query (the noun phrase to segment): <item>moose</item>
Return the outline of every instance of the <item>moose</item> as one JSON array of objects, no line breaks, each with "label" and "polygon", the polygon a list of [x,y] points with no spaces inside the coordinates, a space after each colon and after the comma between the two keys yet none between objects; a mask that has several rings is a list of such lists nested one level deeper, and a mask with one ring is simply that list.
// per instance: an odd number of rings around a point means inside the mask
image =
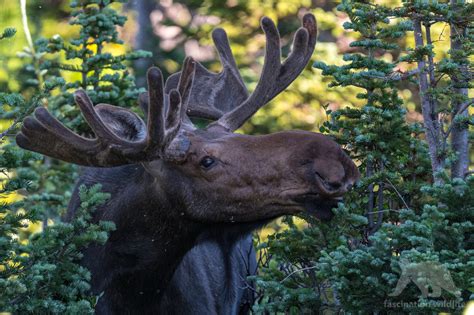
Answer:
[{"label": "moose", "polygon": [[[284,131],[266,135],[252,136],[233,133],[259,109],[284,90],[305,68],[313,53],[317,34],[314,15],[306,14],[294,37],[292,51],[285,61],[281,62],[280,36],[274,23],[266,17],[260,21],[266,37],[266,45],[263,69],[255,90],[249,95],[235,61],[225,31],[217,28],[212,34],[222,65],[221,73],[213,73],[191,58],[186,58],[181,71],[170,76],[164,85],[161,71],[154,66],[147,71],[148,92],[140,96],[139,103],[145,111],[146,123],[135,113],[127,109],[106,104],[93,105],[84,90],[75,92],[75,100],[96,138],[87,138],[77,134],[64,126],[43,107],[37,108],[32,116],[26,118],[15,140],[19,146],[63,161],[87,167],[78,182],[68,210],[68,218],[72,218],[80,203],[77,186],[100,184],[112,197],[94,212],[94,220],[111,220],[117,226],[104,245],[92,245],[84,249],[82,264],[92,272],[92,292],[100,296],[95,309],[98,314],[236,314],[246,312],[243,300],[247,299],[242,283],[255,266],[255,253],[252,247],[251,234],[253,230],[278,217],[309,211],[322,220],[331,219],[331,210],[358,179],[359,173],[356,166],[339,145],[325,135],[304,131]],[[194,116],[212,121],[206,127],[199,129],[190,121]]]}]

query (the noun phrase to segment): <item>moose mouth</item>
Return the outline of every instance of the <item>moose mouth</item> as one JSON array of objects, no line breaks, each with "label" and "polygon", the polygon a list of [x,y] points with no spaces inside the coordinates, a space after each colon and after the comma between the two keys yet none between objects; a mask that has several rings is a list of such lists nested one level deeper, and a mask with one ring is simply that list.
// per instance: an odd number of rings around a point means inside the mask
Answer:
[{"label": "moose mouth", "polygon": [[307,213],[315,217],[323,222],[327,222],[331,220],[334,216],[332,209],[337,207],[338,203],[342,201],[342,198],[323,198],[316,194],[308,194],[302,196],[298,198],[298,202],[300,202],[304,207]]}]

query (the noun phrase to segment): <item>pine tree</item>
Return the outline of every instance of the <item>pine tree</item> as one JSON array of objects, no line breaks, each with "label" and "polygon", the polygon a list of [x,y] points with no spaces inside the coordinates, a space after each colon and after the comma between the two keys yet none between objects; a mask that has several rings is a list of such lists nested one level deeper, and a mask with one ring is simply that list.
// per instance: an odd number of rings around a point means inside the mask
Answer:
[{"label": "pine tree", "polygon": [[[102,221],[95,224],[91,223],[93,210],[107,199],[108,195],[100,192],[100,184],[87,189],[82,186],[80,191],[81,207],[73,221],[69,223],[57,222],[53,225],[47,227],[40,233],[33,234],[26,243],[18,238],[27,228],[41,217],[36,210],[25,210],[15,211],[21,204],[17,202],[13,206],[5,205],[0,208],[0,289],[3,293],[0,297],[0,310],[20,314],[30,313],[37,314],[42,313],[93,314],[96,301],[96,297],[91,295],[89,282],[91,278],[90,272],[79,264],[82,255],[80,250],[93,243],[104,244],[108,236],[108,232],[114,229],[113,223]],[[23,155],[20,161],[24,163],[28,156]]]},{"label": "pine tree", "polygon": [[[417,64],[421,105],[424,122],[425,133],[429,149],[434,179],[438,184],[443,182],[441,173],[451,167],[451,178],[464,178],[468,172],[469,160],[469,127],[473,119],[468,110],[474,103],[473,99],[468,97],[468,89],[472,87],[470,68],[472,68],[472,56],[474,52],[473,36],[472,31],[474,24],[472,17],[474,10],[474,4],[453,0],[448,3],[408,1],[396,11],[396,15],[405,18],[413,23],[415,47],[403,60]],[[433,28],[441,23],[450,30],[450,49],[447,56],[439,58],[435,53],[436,43],[440,41],[432,39]]]},{"label": "pine tree", "polygon": [[[95,299],[88,291],[89,287],[90,273],[78,264],[81,255],[79,250],[92,242],[103,243],[107,238],[107,232],[113,229],[113,224],[106,222],[91,224],[91,210],[106,200],[107,195],[100,192],[99,186],[81,190],[82,207],[77,218],[70,223],[60,223],[47,227],[40,233],[29,235],[32,226],[44,220],[44,212],[48,210],[40,200],[54,200],[55,196],[47,193],[22,197],[21,194],[35,189],[32,181],[38,181],[38,171],[28,168],[31,162],[38,161],[41,157],[37,154],[25,151],[16,146],[12,140],[18,123],[46,98],[56,86],[51,81],[43,90],[27,101],[19,93],[0,93],[1,108],[0,115],[2,119],[13,119],[13,123],[1,134],[0,159],[0,172],[4,175],[1,180],[0,199],[0,292],[0,310],[17,313],[40,313],[44,312],[59,313],[92,313]],[[12,29],[7,29],[2,34],[1,39],[12,37],[16,32]]]},{"label": "pine tree", "polygon": [[[405,109],[397,91],[398,84],[415,80],[418,69],[402,72],[397,70],[398,63],[408,60],[403,56],[390,62],[382,57],[387,54],[398,57],[403,48],[398,45],[413,27],[413,22],[400,14],[400,8],[390,8],[365,1],[345,0],[338,6],[338,10],[346,13],[350,20],[343,27],[358,34],[358,38],[349,45],[354,49],[344,56],[345,66],[335,66],[317,62],[313,65],[332,79],[330,87],[355,86],[361,90],[357,97],[367,102],[360,108],[346,108],[328,112],[329,119],[320,130],[333,136],[343,145],[358,163],[363,177],[357,187],[345,196],[344,204],[335,209],[336,216],[331,223],[322,224],[307,216],[307,225],[302,228],[288,218],[289,229],[271,236],[267,243],[259,244],[263,254],[263,273],[255,279],[260,295],[254,311],[261,312],[317,313],[326,310],[360,313],[411,312],[459,311],[468,299],[474,279],[472,243],[474,204],[472,197],[474,178],[452,180],[443,176],[444,185],[429,186],[432,177],[428,146],[423,140],[425,129],[418,124],[407,124],[405,117]],[[443,290],[440,297],[424,299],[413,283],[397,296],[391,296],[406,260],[411,264],[429,263],[438,264],[449,271],[461,295],[457,296]],[[423,307],[410,309],[409,302],[422,303]],[[392,310],[391,303],[408,302]]]},{"label": "pine tree", "polygon": [[[118,57],[104,51],[109,43],[121,44],[116,28],[125,22],[125,18],[121,16],[111,7],[111,1],[72,1],[74,18],[72,24],[81,25],[80,36],[69,43],[57,37],[50,40],[37,40],[34,45],[24,50],[20,57],[31,61],[31,78],[27,84],[22,84],[22,90],[28,97],[18,93],[0,93],[0,119],[12,121],[10,127],[2,133],[0,168],[2,175],[0,218],[0,305],[0,311],[19,313],[62,313],[75,314],[92,313],[97,299],[89,291],[90,272],[79,264],[82,249],[93,243],[103,244],[114,225],[109,222],[92,222],[92,214],[95,208],[107,199],[108,195],[100,192],[100,186],[85,188],[80,189],[81,206],[76,217],[69,223],[62,222],[59,218],[65,211],[77,168],[68,164],[46,158],[40,155],[22,150],[14,144],[13,138],[24,118],[39,106],[46,106],[64,121],[87,132],[82,126],[80,116],[73,104],[71,92],[77,88],[86,88],[95,102],[109,102],[128,107],[135,101],[140,90],[135,88],[132,77],[126,69],[124,62],[149,54],[142,52],[132,52]],[[83,74],[80,80],[66,83],[58,70],[79,72]],[[82,61],[78,67],[68,63],[60,63],[57,55],[60,51],[66,54],[66,62],[78,57]],[[2,33],[1,38],[11,37],[15,33],[11,28]]]},{"label": "pine tree", "polygon": [[[124,26],[127,17],[119,14],[114,8],[114,3],[127,2],[124,0],[72,0],[70,5],[73,10],[71,14],[72,18],[69,24],[80,26],[79,35],[67,42],[58,35],[48,40],[42,39],[37,42],[40,51],[47,52],[54,55],[64,54],[66,62],[46,61],[41,65],[42,69],[50,71],[53,69],[80,74],[79,80],[65,84],[61,90],[61,94],[51,100],[51,108],[59,111],[58,113],[71,120],[71,127],[80,126],[83,131],[88,129],[82,121],[78,110],[74,103],[72,92],[80,88],[86,90],[94,104],[105,103],[127,107],[135,105],[139,94],[144,91],[136,87],[134,78],[127,68],[125,63],[152,56],[149,52],[139,50],[128,52],[122,55],[114,55],[106,50],[112,44],[123,45],[123,41],[118,38],[117,27]],[[79,66],[75,61],[80,60]]]}]

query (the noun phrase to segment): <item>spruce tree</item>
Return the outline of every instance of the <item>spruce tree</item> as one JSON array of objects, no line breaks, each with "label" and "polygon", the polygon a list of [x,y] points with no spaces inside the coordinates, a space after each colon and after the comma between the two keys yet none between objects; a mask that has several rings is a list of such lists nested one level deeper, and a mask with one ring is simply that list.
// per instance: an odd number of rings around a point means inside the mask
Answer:
[{"label": "spruce tree", "polygon": [[[352,158],[358,162],[362,177],[356,188],[345,196],[344,204],[333,210],[337,216],[329,223],[320,223],[308,216],[306,224],[298,225],[288,218],[289,229],[271,236],[267,242],[259,245],[262,251],[263,271],[256,279],[259,297],[253,310],[260,312],[316,313],[327,310],[355,313],[416,312],[423,313],[441,311],[459,312],[468,300],[474,279],[472,243],[474,208],[472,197],[474,178],[470,177],[452,180],[444,176],[445,185],[429,186],[432,175],[427,142],[423,141],[425,128],[416,123],[408,124],[405,117],[406,112],[396,86],[417,80],[418,69],[398,72],[398,64],[407,60],[400,45],[413,28],[413,22],[400,14],[400,8],[391,8],[364,1],[345,0],[338,6],[338,10],[346,13],[350,20],[343,25],[345,29],[357,33],[357,39],[349,45],[354,49],[343,57],[347,64],[336,66],[317,62],[313,65],[332,80],[330,87],[355,86],[361,90],[357,97],[366,101],[361,108],[344,108],[333,111],[327,110],[329,118],[321,129],[345,146]],[[418,288],[412,283],[399,294],[391,297],[406,261],[412,265],[432,263],[449,272],[460,295],[454,295],[444,289],[438,298],[424,298]],[[394,61],[387,61],[383,56],[389,54],[394,57]],[[397,302],[404,302],[393,309]]]},{"label": "spruce tree", "polygon": [[[114,225],[109,222],[92,222],[92,212],[109,197],[100,191],[100,186],[84,187],[80,189],[81,206],[73,220],[67,223],[60,221],[71,195],[71,188],[78,168],[37,154],[22,150],[14,144],[14,137],[23,119],[39,106],[45,106],[64,122],[84,133],[88,133],[73,102],[72,92],[78,88],[85,88],[96,103],[109,102],[116,105],[131,106],[135,101],[140,90],[135,88],[133,78],[126,69],[126,62],[149,54],[142,52],[133,52],[115,56],[105,51],[108,44],[121,44],[116,28],[125,22],[125,18],[117,13],[111,5],[113,1],[71,1],[74,19],[70,23],[80,25],[79,37],[68,42],[56,36],[49,40],[39,39],[20,56],[39,67],[25,72],[31,75],[30,83],[21,85],[23,95],[19,93],[0,93],[0,119],[10,121],[10,125],[2,134],[0,169],[3,175],[0,196],[0,303],[0,310],[15,313],[58,313],[79,314],[93,313],[97,297],[90,294],[90,272],[79,264],[82,249],[93,243],[103,244]],[[65,70],[82,73],[79,81],[67,82],[60,76]],[[11,37],[15,33],[11,28],[2,33],[1,38]],[[73,58],[82,60],[77,66],[72,65]],[[60,51],[66,61],[62,62]],[[44,79],[38,81],[38,74]]]},{"label": "spruce tree", "polygon": [[[473,116],[469,114],[469,107],[474,106],[474,100],[468,96],[468,89],[472,87],[472,74],[469,69],[473,67],[472,58],[474,48],[472,31],[474,24],[472,17],[474,10],[474,3],[453,0],[448,3],[410,1],[404,2],[403,6],[397,9],[396,15],[405,18],[413,23],[413,35],[415,46],[412,51],[402,59],[416,64],[418,72],[418,81],[425,133],[429,149],[434,180],[441,185],[444,181],[442,174],[450,169],[452,178],[463,178],[468,174],[469,160],[469,148],[473,137],[469,142],[469,127],[472,123]],[[433,29],[440,24],[449,29],[450,49],[445,56],[437,56],[435,50],[438,42],[442,41],[442,35],[433,39]]]},{"label": "spruce tree", "polygon": [[[26,101],[20,93],[0,93],[0,118],[13,121],[1,135],[0,153],[0,170],[2,174],[0,194],[0,292],[0,310],[15,313],[92,313],[95,299],[88,291],[89,287],[90,273],[78,264],[81,249],[93,242],[103,243],[107,238],[107,232],[113,229],[113,224],[105,222],[91,224],[91,210],[106,200],[107,196],[100,192],[100,187],[94,187],[89,190],[82,188],[81,193],[82,204],[77,218],[70,223],[57,222],[52,226],[45,227],[42,232],[30,235],[33,227],[44,220],[48,205],[40,201],[51,201],[57,198],[62,200],[64,197],[46,193],[29,195],[28,192],[36,189],[39,173],[29,166],[42,158],[37,154],[25,151],[16,146],[12,140],[19,123],[48,97],[56,86],[50,81],[43,90]],[[16,31],[7,29],[0,35],[1,39],[12,37]]]},{"label": "spruce tree", "polygon": [[139,59],[152,56],[149,52],[139,50],[131,51],[121,55],[114,55],[106,49],[112,45],[124,45],[123,41],[118,36],[119,34],[117,28],[123,26],[126,21],[126,17],[118,13],[114,8],[114,4],[127,2],[124,0],[72,0],[70,5],[72,9],[70,24],[80,26],[79,36],[66,41],[58,35],[54,36],[48,40],[42,39],[37,42],[40,51],[49,53],[55,56],[64,56],[65,61],[46,61],[41,65],[42,69],[50,71],[55,69],[67,72],[80,74],[80,78],[75,81],[66,83],[61,90],[61,94],[51,100],[51,108],[59,111],[58,113],[71,121],[71,127],[79,126],[83,131],[87,130],[74,103],[72,92],[78,89],[85,89],[94,104],[107,103],[119,106],[129,107],[135,105],[139,94],[144,91],[136,87],[134,77],[127,68],[127,64]]}]

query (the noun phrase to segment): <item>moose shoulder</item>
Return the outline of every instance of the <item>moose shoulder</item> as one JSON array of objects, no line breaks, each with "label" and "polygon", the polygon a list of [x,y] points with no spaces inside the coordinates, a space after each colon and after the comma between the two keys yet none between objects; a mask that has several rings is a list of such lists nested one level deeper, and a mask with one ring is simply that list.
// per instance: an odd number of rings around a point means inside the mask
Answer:
[{"label": "moose shoulder", "polygon": [[[331,208],[359,177],[358,169],[337,144],[324,135],[301,131],[287,131],[261,136],[242,135],[233,133],[260,108],[286,88],[305,68],[313,52],[316,39],[316,22],[313,15],[308,14],[303,17],[303,25],[295,34],[292,52],[282,64],[278,30],[270,19],[263,17],[261,25],[267,39],[264,66],[256,89],[249,95],[238,70],[225,33],[222,29],[215,30],[212,35],[223,66],[221,73],[212,73],[190,58],[185,59],[182,71],[171,76],[164,85],[160,70],[152,67],[147,73],[148,93],[140,98],[141,106],[146,109],[147,123],[127,109],[104,104],[94,106],[84,91],[77,91],[74,98],[96,138],[85,138],[66,128],[44,108],[38,108],[32,117],[26,118],[17,139],[18,146],[68,162],[88,167],[78,184],[102,183],[112,198],[95,212],[94,220],[112,220],[117,227],[104,246],[91,246],[85,249],[83,263],[92,271],[92,291],[102,295],[96,307],[97,313],[105,314],[173,312],[173,291],[188,290],[180,287],[198,279],[181,274],[192,273],[202,260],[240,270],[226,278],[235,282],[245,271],[241,263],[231,261],[240,245],[249,248],[248,235],[254,228],[279,216],[309,210],[321,219],[331,218]],[[188,117],[200,117],[215,121],[203,129],[197,129]],[[242,298],[242,291],[226,294],[228,304]],[[202,303],[184,295],[179,301],[183,304]],[[76,196],[70,204],[70,216],[74,213],[78,201]],[[212,283],[208,286],[214,295],[221,284]],[[238,312],[236,308],[226,310],[216,307],[215,312]],[[200,307],[180,305],[181,309],[191,311]]]}]

